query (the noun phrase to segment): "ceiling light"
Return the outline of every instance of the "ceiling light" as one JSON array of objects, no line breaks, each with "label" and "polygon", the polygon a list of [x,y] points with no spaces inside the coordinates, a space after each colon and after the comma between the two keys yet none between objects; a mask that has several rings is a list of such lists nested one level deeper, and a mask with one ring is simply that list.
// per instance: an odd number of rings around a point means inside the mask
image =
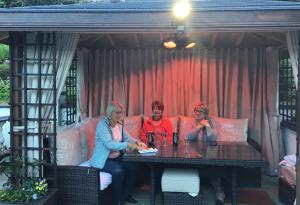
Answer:
[{"label": "ceiling light", "polygon": [[187,49],[192,48],[197,44],[189,38],[186,38],[185,47],[185,48],[189,48]]},{"label": "ceiling light", "polygon": [[191,10],[191,6],[190,3],[186,0],[182,0],[178,2],[173,6],[173,12],[176,17],[180,19],[182,19],[186,17],[190,14]]},{"label": "ceiling light", "polygon": [[173,36],[175,37],[170,37],[165,39],[162,43],[164,47],[168,49],[181,48],[185,48],[189,49],[194,47],[197,44],[189,38],[185,36]]},{"label": "ceiling light", "polygon": [[163,41],[163,45],[164,47],[169,49],[176,48],[177,44],[176,46],[176,39],[174,38],[169,38]]}]

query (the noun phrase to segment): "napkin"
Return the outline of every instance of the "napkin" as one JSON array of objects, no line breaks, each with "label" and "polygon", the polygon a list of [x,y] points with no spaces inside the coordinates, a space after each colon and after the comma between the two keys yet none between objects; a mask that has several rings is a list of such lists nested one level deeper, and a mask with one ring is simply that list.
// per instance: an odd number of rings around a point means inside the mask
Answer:
[{"label": "napkin", "polygon": [[147,148],[145,149],[137,151],[141,154],[150,153],[155,153],[159,150],[155,148]]}]

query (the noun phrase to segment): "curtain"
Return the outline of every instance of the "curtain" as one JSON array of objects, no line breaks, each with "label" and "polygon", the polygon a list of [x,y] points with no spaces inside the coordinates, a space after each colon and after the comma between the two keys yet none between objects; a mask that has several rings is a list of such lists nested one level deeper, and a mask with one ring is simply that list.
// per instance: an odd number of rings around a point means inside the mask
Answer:
[{"label": "curtain", "polygon": [[201,101],[208,105],[211,115],[229,118],[249,118],[249,136],[262,146],[264,154],[270,165],[267,171],[271,174],[275,174],[279,158],[277,150],[281,150],[277,105],[278,69],[278,50],[274,48],[222,48],[215,49],[173,50],[158,49],[122,50],[115,49],[111,50],[91,50],[83,49],[79,51],[81,58],[82,76],[79,76],[83,85],[80,95],[83,100],[81,107],[82,115],[91,117],[104,114],[108,102],[112,100],[119,100],[125,107],[126,115],[135,115],[140,114],[151,115],[151,103],[155,100],[161,100],[165,106],[164,116],[191,115],[195,104]]},{"label": "curtain", "polygon": [[299,35],[299,31],[290,31],[286,33],[287,40],[287,44],[290,57],[293,73],[296,89],[298,89],[298,54],[299,50],[298,45]]},{"label": "curtain", "polygon": [[[57,103],[61,92],[77,46],[79,35],[72,33],[56,33],[56,54],[54,51],[53,33],[42,33],[42,36],[40,49],[39,49],[38,38],[38,32],[28,32],[26,36],[26,41],[28,44],[26,51],[28,59],[37,59],[39,55],[39,50],[41,55],[41,73],[43,74],[41,77],[41,89],[42,87],[41,97],[39,97],[39,91],[34,89],[38,88],[38,75],[29,75],[27,81],[27,88],[32,88],[27,91],[27,99],[28,103],[38,103],[40,100],[42,104],[52,103],[54,98]],[[53,73],[53,65],[51,60],[55,54],[56,60],[56,80],[57,96],[53,96],[53,92],[47,88],[53,88],[54,78],[48,75]],[[38,61],[34,60],[27,60],[27,73],[38,73]],[[39,137],[36,135],[29,135],[27,138],[27,147],[39,147]],[[52,118],[52,106],[44,106],[41,111],[41,117],[44,119]],[[33,105],[28,108],[28,118],[39,118],[39,111],[37,106]],[[37,121],[29,121],[28,126],[29,132],[38,133],[38,126]],[[28,151],[28,160],[39,159],[38,151]],[[42,126],[42,131],[48,128],[48,125],[46,121]]]}]

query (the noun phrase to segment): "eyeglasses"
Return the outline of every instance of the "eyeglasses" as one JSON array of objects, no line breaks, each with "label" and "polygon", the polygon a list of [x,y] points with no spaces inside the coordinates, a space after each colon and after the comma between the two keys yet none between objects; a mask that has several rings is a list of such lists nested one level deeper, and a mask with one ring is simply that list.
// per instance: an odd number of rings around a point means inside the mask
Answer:
[{"label": "eyeglasses", "polygon": [[201,113],[205,114],[206,113],[202,111],[204,110],[196,110],[195,108],[194,112]]},{"label": "eyeglasses", "polygon": [[117,115],[118,113],[118,115],[123,113],[123,111],[114,111]]}]

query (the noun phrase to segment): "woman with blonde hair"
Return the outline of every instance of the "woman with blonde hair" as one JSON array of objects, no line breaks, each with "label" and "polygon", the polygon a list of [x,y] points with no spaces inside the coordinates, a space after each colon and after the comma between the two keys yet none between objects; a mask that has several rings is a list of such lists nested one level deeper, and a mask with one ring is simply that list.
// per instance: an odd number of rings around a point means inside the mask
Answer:
[{"label": "woman with blonde hair", "polygon": [[131,138],[128,134],[123,128],[122,117],[123,107],[120,103],[116,102],[112,102],[108,104],[106,111],[106,116],[101,120],[99,122],[96,128],[95,148],[90,162],[93,167],[101,168],[101,171],[109,173],[112,175],[112,186],[114,197],[114,204],[120,205],[124,202],[131,204],[137,204],[137,201],[130,196],[135,184],[138,173],[138,167],[136,164],[123,161],[122,158],[125,149],[136,150],[143,149],[146,145],[138,140]]}]

